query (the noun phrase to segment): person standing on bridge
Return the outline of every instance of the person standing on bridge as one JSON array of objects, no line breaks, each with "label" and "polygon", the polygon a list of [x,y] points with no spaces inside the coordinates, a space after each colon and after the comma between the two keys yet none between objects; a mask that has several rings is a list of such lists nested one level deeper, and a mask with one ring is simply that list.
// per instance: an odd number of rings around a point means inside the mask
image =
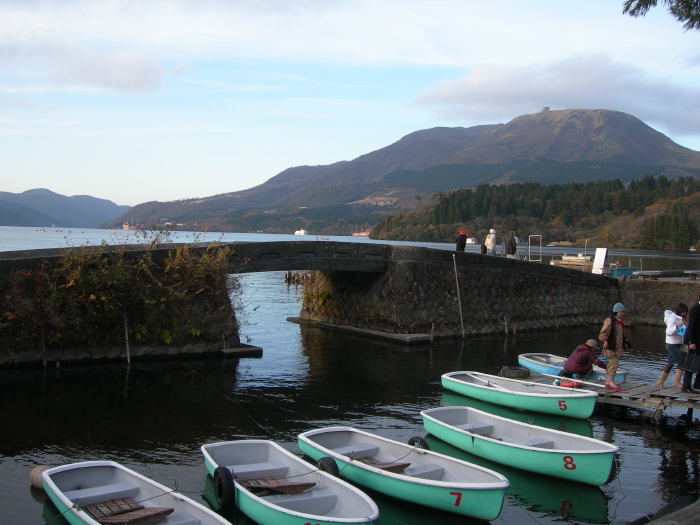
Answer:
[{"label": "person standing on bridge", "polygon": [[[699,353],[700,339],[700,301],[692,306],[689,312],[688,317],[685,334],[683,342],[688,345],[688,356]],[[700,380],[697,374],[692,388],[691,383],[693,371],[689,370],[684,370],[681,392],[694,394],[699,392],[696,389],[700,388]]]},{"label": "person standing on bridge", "polygon": [[510,231],[505,243],[505,247],[506,253],[507,258],[515,258],[517,247],[515,233],[514,231]]},{"label": "person standing on bridge", "polygon": [[467,239],[467,237],[466,233],[462,230],[460,230],[457,237],[456,242],[456,251],[461,252],[465,251]]},{"label": "person standing on bridge", "polygon": [[496,230],[492,228],[489,233],[486,237],[484,243],[486,250],[487,255],[496,255]]},{"label": "person standing on bridge", "polygon": [[616,303],[613,307],[613,314],[605,318],[599,337],[603,345],[603,356],[607,359],[608,363],[606,371],[606,377],[605,386],[614,389],[618,389],[613,379],[618,368],[622,350],[631,348],[631,344],[627,337],[625,326],[623,319],[626,309],[622,303]]}]

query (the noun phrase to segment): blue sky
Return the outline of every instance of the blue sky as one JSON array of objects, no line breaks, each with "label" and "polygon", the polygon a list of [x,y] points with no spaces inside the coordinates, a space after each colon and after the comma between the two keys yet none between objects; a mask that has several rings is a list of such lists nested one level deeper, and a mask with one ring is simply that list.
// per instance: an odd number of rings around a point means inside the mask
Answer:
[{"label": "blue sky", "polygon": [[653,9],[644,19],[622,15],[622,0],[277,0],[0,0],[0,191],[18,192],[43,187],[64,195],[87,194],[128,205],[208,196],[254,187],[291,166],[327,164],[352,159],[388,145],[414,131],[435,127],[504,123],[520,115],[538,112],[542,107],[608,109],[630,113],[685,147],[700,149],[700,32],[688,32],[662,8]]}]

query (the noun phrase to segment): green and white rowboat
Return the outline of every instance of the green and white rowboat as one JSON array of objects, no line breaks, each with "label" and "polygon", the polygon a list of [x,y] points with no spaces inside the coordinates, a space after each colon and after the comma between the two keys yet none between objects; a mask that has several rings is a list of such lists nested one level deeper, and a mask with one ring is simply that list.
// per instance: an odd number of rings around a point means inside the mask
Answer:
[{"label": "green and white rowboat", "polygon": [[364,493],[350,484],[319,469],[273,442],[265,440],[240,440],[203,445],[201,449],[204,456],[207,470],[213,478],[217,504],[227,509],[235,506],[259,525],[303,525],[308,522],[314,525],[355,524],[370,523],[378,518],[378,509],[375,503]]},{"label": "green and white rowboat", "polygon": [[304,432],[298,436],[299,449],[325,469],[327,460],[334,462],[330,469],[342,477],[360,485],[393,497],[441,510],[488,521],[497,518],[500,513],[506,491],[509,487],[508,480],[501,474],[471,463],[424,449],[425,443],[421,438],[412,438],[411,444],[405,444],[350,427],[331,427]]},{"label": "green and white rowboat", "polygon": [[42,472],[42,486],[60,514],[70,525],[99,525],[103,523],[158,523],[162,525],[229,525],[228,521],[210,509],[192,499],[113,461],[85,461],[51,468]]},{"label": "green and white rowboat", "polygon": [[465,396],[500,405],[537,412],[583,419],[590,417],[594,409],[597,393],[576,388],[566,388],[549,384],[543,384],[515,379],[511,379],[470,371],[459,371],[445,374],[441,378],[443,387]]},{"label": "green and white rowboat", "polygon": [[618,450],[617,446],[599,440],[528,424],[493,415],[486,412],[467,407],[441,407],[421,412],[424,427],[427,432],[460,449],[495,462],[534,472],[592,485],[601,485],[606,483],[612,470],[614,455]]}]

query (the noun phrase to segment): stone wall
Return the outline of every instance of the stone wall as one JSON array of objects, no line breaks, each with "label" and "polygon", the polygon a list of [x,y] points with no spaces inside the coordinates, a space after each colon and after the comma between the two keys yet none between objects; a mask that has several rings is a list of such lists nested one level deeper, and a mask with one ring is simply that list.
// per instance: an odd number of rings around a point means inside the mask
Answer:
[{"label": "stone wall", "polygon": [[[597,324],[621,298],[617,279],[552,266],[486,255],[394,246],[387,273],[357,273],[337,271],[316,271],[305,287],[301,315],[303,321],[353,327],[366,330],[402,334],[432,334],[436,337],[453,337],[469,335],[503,332],[508,324],[510,329],[525,330],[552,329],[567,326]],[[463,324],[460,320],[460,304]]]},{"label": "stone wall", "polygon": [[621,301],[627,308],[625,320],[633,323],[653,325],[663,325],[663,312],[668,309],[673,310],[679,302],[683,302],[690,308],[700,299],[700,281],[681,280],[675,281],[634,280],[625,281],[620,287],[621,291]]}]

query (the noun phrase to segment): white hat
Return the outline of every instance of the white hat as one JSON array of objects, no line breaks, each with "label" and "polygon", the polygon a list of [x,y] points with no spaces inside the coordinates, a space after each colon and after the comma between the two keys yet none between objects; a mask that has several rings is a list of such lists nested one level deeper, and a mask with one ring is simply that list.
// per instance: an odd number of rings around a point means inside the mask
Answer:
[{"label": "white hat", "polygon": [[491,230],[490,228],[490,233],[493,234],[497,233],[496,232],[496,230],[492,228]]}]

